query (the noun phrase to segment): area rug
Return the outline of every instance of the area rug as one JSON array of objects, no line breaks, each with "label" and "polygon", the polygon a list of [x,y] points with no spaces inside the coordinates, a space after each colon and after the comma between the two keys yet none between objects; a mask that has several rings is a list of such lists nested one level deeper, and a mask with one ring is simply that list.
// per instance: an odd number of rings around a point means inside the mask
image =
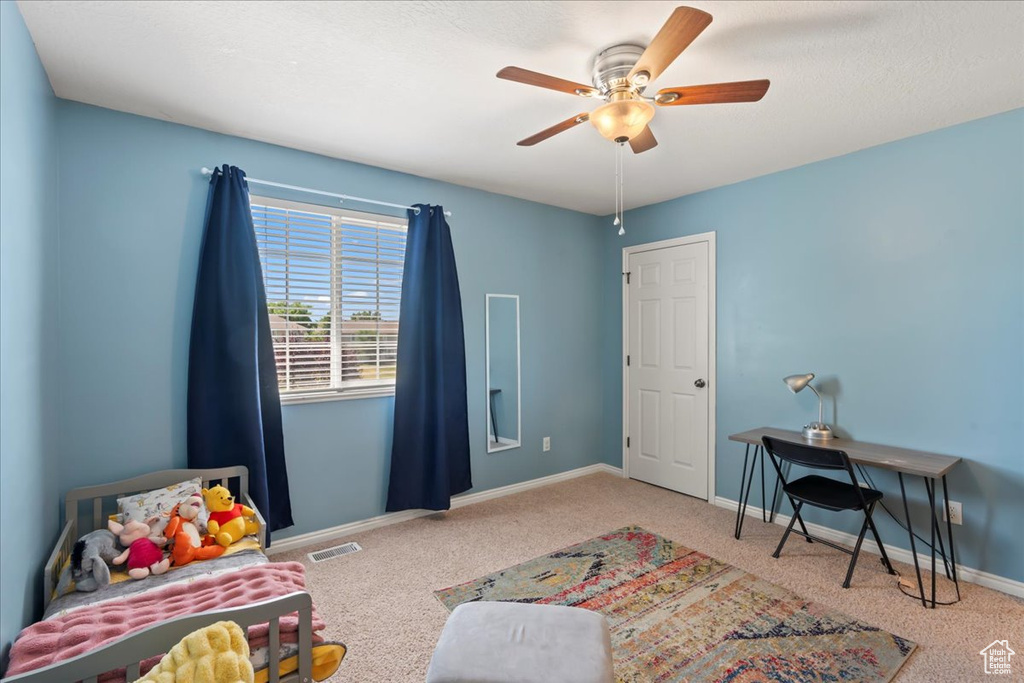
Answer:
[{"label": "area rug", "polygon": [[448,610],[469,601],[502,601],[574,606],[601,612],[608,620],[611,631],[616,677],[620,683],[711,681],[746,683],[765,681],[829,681],[890,682],[917,644],[806,599],[737,568],[632,525],[475,580],[434,592]]}]

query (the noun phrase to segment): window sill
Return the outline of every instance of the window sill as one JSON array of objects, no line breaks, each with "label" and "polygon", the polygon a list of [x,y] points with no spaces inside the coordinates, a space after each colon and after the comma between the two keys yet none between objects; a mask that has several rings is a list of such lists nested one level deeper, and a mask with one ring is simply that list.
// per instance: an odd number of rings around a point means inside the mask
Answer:
[{"label": "window sill", "polygon": [[389,397],[393,397],[395,393],[394,386],[363,390],[353,390],[341,392],[329,392],[287,395],[281,395],[281,402],[282,406],[361,399]]}]

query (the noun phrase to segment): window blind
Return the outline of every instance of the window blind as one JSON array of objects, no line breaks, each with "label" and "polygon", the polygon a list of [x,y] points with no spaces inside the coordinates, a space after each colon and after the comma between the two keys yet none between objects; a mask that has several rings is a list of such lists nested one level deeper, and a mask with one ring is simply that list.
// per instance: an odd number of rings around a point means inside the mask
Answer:
[{"label": "window blind", "polygon": [[375,392],[394,385],[401,290],[407,227],[404,219],[288,201],[251,196],[251,209],[264,279],[279,382],[282,398],[303,398],[347,392]]}]

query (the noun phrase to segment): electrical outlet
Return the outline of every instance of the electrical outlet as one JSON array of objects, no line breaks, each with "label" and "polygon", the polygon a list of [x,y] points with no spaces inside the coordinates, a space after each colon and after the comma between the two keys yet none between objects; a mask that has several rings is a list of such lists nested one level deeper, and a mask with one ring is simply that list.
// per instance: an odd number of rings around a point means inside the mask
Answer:
[{"label": "electrical outlet", "polygon": [[943,516],[943,521],[949,521],[953,524],[962,525],[963,521],[962,512],[962,504],[957,501],[948,501],[948,508],[946,512]]},{"label": "electrical outlet", "polygon": [[543,440],[543,451],[547,452],[551,450],[551,438],[549,437],[544,437]]}]

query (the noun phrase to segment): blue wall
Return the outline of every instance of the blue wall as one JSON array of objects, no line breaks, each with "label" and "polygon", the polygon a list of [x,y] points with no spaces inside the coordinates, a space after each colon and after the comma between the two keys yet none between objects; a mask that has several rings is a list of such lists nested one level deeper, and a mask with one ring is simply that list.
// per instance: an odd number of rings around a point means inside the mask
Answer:
[{"label": "blue wall", "polygon": [[[601,246],[592,216],[376,168],[65,101],[58,108],[62,191],[61,332],[70,342],[62,348],[61,490],[185,464],[185,403],[187,354],[195,276],[208,183],[198,169],[222,163],[236,164],[253,177],[395,201],[441,203],[455,214],[450,220],[460,276],[466,331],[473,480],[478,491],[576,468],[599,461],[601,402],[600,350],[593,340],[599,331]],[[285,406],[283,417],[296,526],[275,539],[383,514],[390,455],[393,398],[380,398]],[[523,448],[487,455],[484,381],[484,310],[487,291],[521,295],[522,332]],[[541,439],[552,436],[552,451],[541,453]],[[564,400],[566,387],[571,388],[574,400]]]},{"label": "blue wall", "polygon": [[[1019,530],[1024,514],[1024,126],[1024,109],[1002,114],[626,213],[627,237],[619,239],[606,218],[602,298],[605,302],[603,370],[605,462],[621,465],[621,249],[625,246],[708,231],[717,231],[717,495],[735,500],[738,496],[742,448],[726,439],[729,434],[763,425],[797,429],[816,416],[817,402],[811,391],[792,396],[781,382],[786,374],[814,371],[824,392],[837,398],[825,413],[843,437],[963,456],[968,461],[950,476],[951,498],[964,502],[964,526],[956,528],[958,558],[964,565],[1024,581],[1024,539]],[[881,531],[884,542],[909,547],[906,533],[885,519]],[[875,482],[898,505],[899,489],[894,477],[876,471]],[[923,484],[913,479],[917,514],[922,514]],[[818,515],[814,520],[851,532],[833,516]],[[750,502],[760,506],[758,490]]]},{"label": "blue wall", "polygon": [[23,625],[35,618],[41,603],[41,568],[57,535],[57,476],[53,465],[55,456],[57,331],[58,165],[55,129],[56,101],[15,3],[2,2],[0,10],[0,236],[0,460],[0,645],[4,650]]}]

